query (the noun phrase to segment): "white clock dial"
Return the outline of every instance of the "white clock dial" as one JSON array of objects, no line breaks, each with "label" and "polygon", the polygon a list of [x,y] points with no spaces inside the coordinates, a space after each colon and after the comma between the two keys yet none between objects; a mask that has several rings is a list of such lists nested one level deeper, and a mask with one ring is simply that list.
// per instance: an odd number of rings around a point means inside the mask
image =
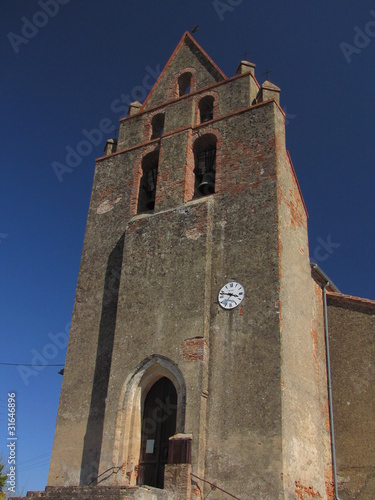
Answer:
[{"label": "white clock dial", "polygon": [[224,285],[220,290],[218,296],[218,301],[221,307],[228,310],[233,309],[239,305],[242,301],[245,295],[244,288],[240,283],[233,281]]}]

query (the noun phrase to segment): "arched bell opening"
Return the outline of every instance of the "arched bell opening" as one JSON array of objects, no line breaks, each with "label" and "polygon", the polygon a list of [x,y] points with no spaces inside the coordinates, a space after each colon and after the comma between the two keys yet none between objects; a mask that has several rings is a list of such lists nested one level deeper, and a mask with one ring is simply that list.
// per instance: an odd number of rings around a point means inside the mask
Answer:
[{"label": "arched bell opening", "polygon": [[181,74],[178,79],[178,93],[179,97],[190,93],[191,91],[192,77],[192,73],[190,72],[186,72],[182,74]]},{"label": "arched bell opening", "polygon": [[142,176],[140,182],[137,209],[137,214],[153,211],[155,205],[159,158],[159,151],[154,151],[145,156],[142,161]]},{"label": "arched bell opening", "polygon": [[195,167],[194,170],[195,179],[194,188],[194,198],[205,196],[215,193],[216,158],[216,149],[217,139],[215,135],[211,134],[205,134],[197,139],[194,144],[193,150],[194,154],[194,163]]},{"label": "arched bell opening", "polygon": [[159,138],[161,138],[164,132],[164,128],[165,114],[163,113],[159,113],[152,117],[151,124],[152,131],[151,136],[151,140]]},{"label": "arched bell opening", "polygon": [[203,123],[212,120],[214,116],[214,102],[215,100],[213,96],[204,96],[199,102],[199,111],[200,123]]}]

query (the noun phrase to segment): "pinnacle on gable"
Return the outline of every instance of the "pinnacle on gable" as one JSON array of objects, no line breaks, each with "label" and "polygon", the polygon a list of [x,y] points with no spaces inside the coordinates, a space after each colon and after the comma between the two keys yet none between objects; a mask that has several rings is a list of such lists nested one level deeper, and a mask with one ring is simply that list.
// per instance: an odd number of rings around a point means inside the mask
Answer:
[{"label": "pinnacle on gable", "polygon": [[278,104],[280,101],[280,95],[281,89],[270,81],[269,80],[265,80],[261,86],[259,93],[259,99],[256,100],[259,102],[263,102],[269,100],[275,100]]},{"label": "pinnacle on gable", "polygon": [[274,84],[269,80],[265,80],[262,85],[261,88],[267,89],[268,90],[272,90],[280,92],[282,90],[279,87]]},{"label": "pinnacle on gable", "polygon": [[255,75],[255,69],[256,65],[253,63],[246,60],[241,60],[241,61],[236,71],[237,76],[238,75],[240,74],[251,73],[254,77]]},{"label": "pinnacle on gable", "polygon": [[131,102],[129,108],[128,115],[131,116],[138,113],[141,109],[142,107],[142,103],[138,101],[133,101],[135,102]]}]

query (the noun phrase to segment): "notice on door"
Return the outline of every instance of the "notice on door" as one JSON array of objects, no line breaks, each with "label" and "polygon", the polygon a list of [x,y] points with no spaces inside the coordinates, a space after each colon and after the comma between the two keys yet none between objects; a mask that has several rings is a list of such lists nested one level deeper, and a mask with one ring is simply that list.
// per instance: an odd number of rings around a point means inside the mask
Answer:
[{"label": "notice on door", "polygon": [[154,448],[155,440],[153,439],[148,439],[146,442],[146,449],[145,453],[154,453]]}]

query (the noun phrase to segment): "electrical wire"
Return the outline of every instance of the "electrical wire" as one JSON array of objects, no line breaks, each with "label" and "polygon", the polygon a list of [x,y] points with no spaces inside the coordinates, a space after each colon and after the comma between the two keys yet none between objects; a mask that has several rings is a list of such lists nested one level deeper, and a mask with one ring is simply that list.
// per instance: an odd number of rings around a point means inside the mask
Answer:
[{"label": "electrical wire", "polygon": [[37,460],[44,459],[45,459],[50,456],[51,453],[50,452],[46,452],[38,456],[24,460],[20,461],[18,464],[18,466],[23,466],[29,463],[29,462],[33,462]]},{"label": "electrical wire", "polygon": [[27,459],[22,461],[17,464],[17,472],[26,472],[33,469],[45,466],[45,465],[49,464],[50,460],[50,455],[52,455],[48,452],[33,458]]}]

